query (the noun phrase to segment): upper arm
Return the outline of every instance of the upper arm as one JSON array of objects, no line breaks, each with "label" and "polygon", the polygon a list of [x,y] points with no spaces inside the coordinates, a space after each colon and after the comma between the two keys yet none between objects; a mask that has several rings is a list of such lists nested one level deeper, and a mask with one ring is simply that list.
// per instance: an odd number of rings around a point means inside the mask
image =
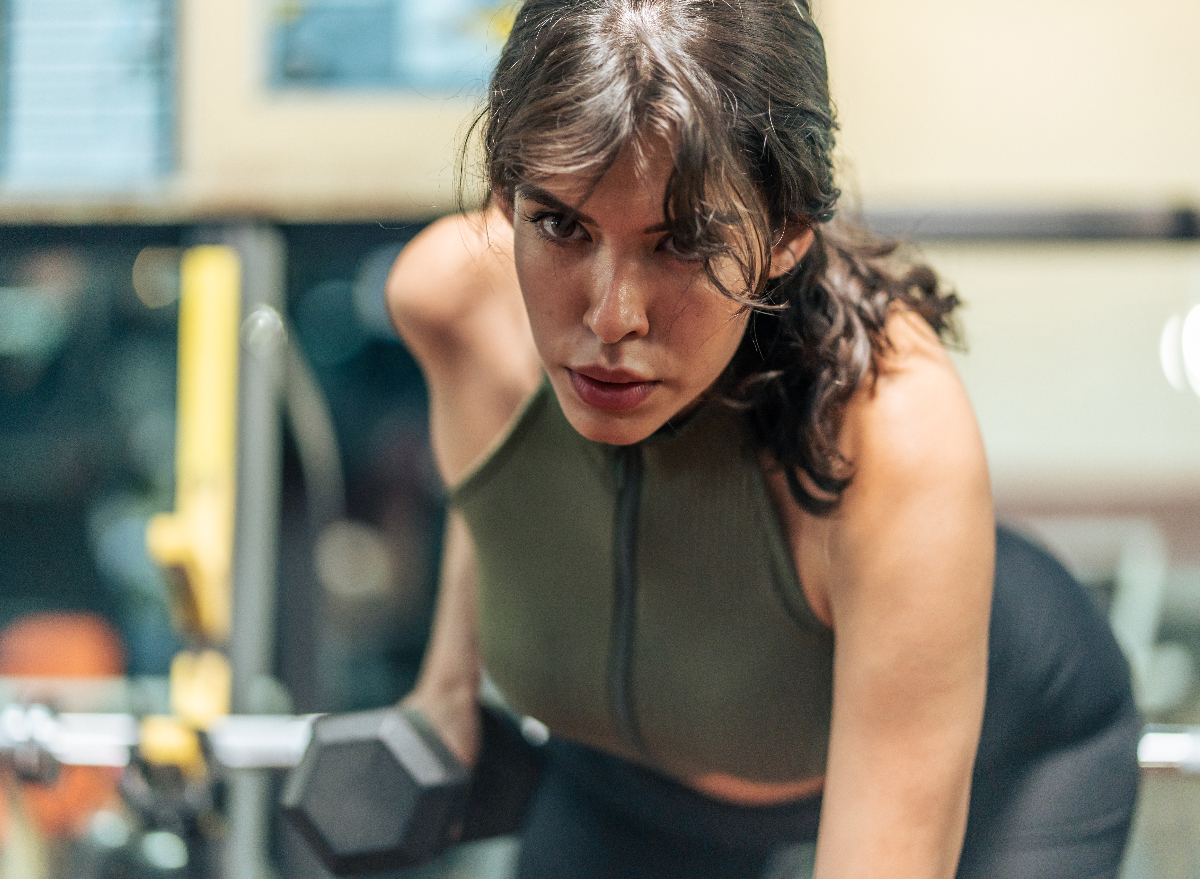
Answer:
[{"label": "upper arm", "polygon": [[395,327],[422,369],[429,390],[431,443],[443,480],[455,483],[502,430],[539,381],[540,368],[514,267],[511,226],[500,214],[451,216],[432,223],[406,246],[391,269],[386,290],[388,309]]},{"label": "upper arm", "polygon": [[987,675],[987,640],[994,555],[994,529],[990,492],[982,445],[966,395],[946,355],[900,328],[898,350],[872,390],[865,389],[851,405],[844,428],[845,452],[856,468],[854,478],[825,534],[829,562],[828,605],[835,633],[834,706],[819,855],[818,876],[869,875],[952,877],[965,825],[971,771],[982,718]]},{"label": "upper arm", "polygon": [[493,223],[481,214],[459,215],[440,218],[421,231],[401,252],[392,267],[386,286],[386,298],[389,314],[399,334],[425,368],[447,356],[457,348],[470,343],[471,313],[483,305],[498,285],[503,286],[506,262],[511,264],[511,235],[504,223]]},{"label": "upper arm", "polygon": [[451,751],[466,765],[473,766],[480,747],[480,731],[476,707],[481,675],[481,664],[478,631],[475,560],[469,532],[460,512],[451,511],[447,518],[436,607],[429,639],[416,687],[405,699],[406,704],[419,708],[435,727]]}]

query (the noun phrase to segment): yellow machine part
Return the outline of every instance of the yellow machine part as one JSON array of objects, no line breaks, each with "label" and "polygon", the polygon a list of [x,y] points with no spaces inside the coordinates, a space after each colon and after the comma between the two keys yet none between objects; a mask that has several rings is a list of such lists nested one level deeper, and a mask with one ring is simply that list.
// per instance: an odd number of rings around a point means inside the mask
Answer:
[{"label": "yellow machine part", "polygon": [[170,671],[170,708],[173,715],[193,727],[199,729],[206,729],[216,720],[228,714],[231,706],[231,669],[228,661],[222,653],[211,649],[199,652],[181,651],[172,660]]},{"label": "yellow machine part", "polygon": [[236,251],[229,247],[205,246],[186,250],[181,265],[180,315],[179,320],[175,512],[154,516],[147,529],[147,549],[159,564],[176,574],[176,615],[184,632],[208,644],[222,645],[229,636],[231,608],[231,574],[235,516],[238,337],[241,313],[240,262]]},{"label": "yellow machine part", "polygon": [[[175,511],[152,517],[147,530],[147,550],[156,561],[175,576],[174,613],[178,627],[190,641],[220,648],[230,637],[232,590],[231,582],[236,500],[236,452],[239,345],[241,314],[241,265],[236,251],[226,246],[203,246],[186,250],[181,263],[178,362]],[[188,775],[203,775],[205,764],[198,733],[230,710],[231,672],[227,658],[215,648],[177,653],[170,670],[170,717],[147,717],[142,723],[140,751],[149,763],[178,766]]]},{"label": "yellow machine part", "polygon": [[188,777],[200,777],[204,775],[206,766],[198,732],[176,717],[150,716],[142,719],[139,737],[139,754],[151,765],[179,767]]},{"label": "yellow machine part", "polygon": [[199,652],[182,651],[173,658],[170,673],[170,716],[150,716],[142,719],[139,738],[139,753],[150,764],[178,766],[189,777],[202,777],[206,771],[206,763],[198,732],[207,729],[213,722],[230,713],[231,671],[226,657],[217,651],[207,650]]}]

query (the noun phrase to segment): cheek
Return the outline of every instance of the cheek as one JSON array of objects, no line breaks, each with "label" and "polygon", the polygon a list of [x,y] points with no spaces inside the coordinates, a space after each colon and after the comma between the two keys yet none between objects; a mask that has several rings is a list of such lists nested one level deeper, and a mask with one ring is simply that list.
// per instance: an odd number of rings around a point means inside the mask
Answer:
[{"label": "cheek", "polygon": [[514,237],[514,263],[518,282],[523,292],[531,287],[537,276],[537,261],[531,254],[528,244],[523,240],[524,237],[519,230]]},{"label": "cheek", "polygon": [[705,345],[708,350],[708,360],[711,365],[711,376],[714,380],[725,368],[733,357],[745,334],[748,323],[748,313],[727,310],[720,314]]},{"label": "cheek", "polygon": [[707,361],[713,358],[731,357],[742,337],[748,322],[748,314],[735,303],[716,291],[707,289],[688,291],[677,299],[675,307],[668,316],[664,337],[669,344],[694,352],[699,359]]},{"label": "cheek", "polygon": [[567,332],[567,325],[570,320],[570,298],[567,280],[551,261],[519,252],[515,254],[516,273],[536,346],[545,355]]},{"label": "cheek", "polygon": [[551,286],[551,279],[544,259],[539,259],[536,250],[536,242],[533,248],[518,236],[514,248],[514,260],[517,280],[531,318],[536,311],[540,311],[548,298],[546,292]]}]

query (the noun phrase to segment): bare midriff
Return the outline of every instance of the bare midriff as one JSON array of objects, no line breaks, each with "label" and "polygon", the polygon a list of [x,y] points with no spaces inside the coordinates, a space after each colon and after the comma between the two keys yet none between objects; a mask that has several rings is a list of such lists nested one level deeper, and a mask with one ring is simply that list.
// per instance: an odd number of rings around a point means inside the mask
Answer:
[{"label": "bare midriff", "polygon": [[688,787],[707,796],[726,802],[744,806],[767,806],[797,800],[817,794],[823,789],[824,776],[792,782],[776,783],[755,782],[723,774],[709,774],[689,779],[686,783]]}]

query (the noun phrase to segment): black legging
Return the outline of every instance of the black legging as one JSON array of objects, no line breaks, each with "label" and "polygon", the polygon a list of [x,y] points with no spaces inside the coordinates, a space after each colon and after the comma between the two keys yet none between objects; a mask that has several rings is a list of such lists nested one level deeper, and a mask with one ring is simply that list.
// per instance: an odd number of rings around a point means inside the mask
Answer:
[{"label": "black legging", "polygon": [[[988,698],[973,781],[967,830],[958,879],[1112,879],[1117,876],[1132,816],[1138,781],[1136,749],[1141,723],[1132,701],[1128,668],[1102,616],[1062,567],[1045,552],[1003,528],[997,534],[997,559],[989,654]],[[714,801],[650,771],[573,743],[552,740],[548,770],[527,816],[516,879],[797,879],[805,874],[819,819],[820,797],[764,808],[739,807]]]}]

